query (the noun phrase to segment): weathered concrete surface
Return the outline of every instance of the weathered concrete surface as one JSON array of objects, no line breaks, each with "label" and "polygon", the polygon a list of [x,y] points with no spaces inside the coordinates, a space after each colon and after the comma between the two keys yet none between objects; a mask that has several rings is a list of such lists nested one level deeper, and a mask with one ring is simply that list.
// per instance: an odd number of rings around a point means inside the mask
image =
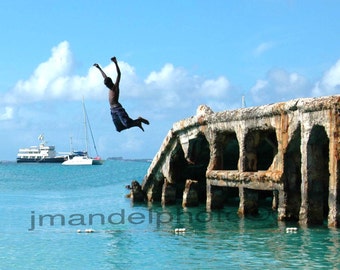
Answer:
[{"label": "weathered concrete surface", "polygon": [[[182,200],[187,179],[197,180],[197,195],[200,201],[205,201],[208,209],[221,207],[233,196],[239,196],[239,215],[256,214],[261,198],[269,196],[273,201],[273,206],[278,212],[278,220],[296,220],[303,224],[321,224],[326,218],[329,226],[340,226],[340,168],[340,95],[326,97],[299,99],[268,105],[214,113],[206,106],[202,105],[198,107],[196,116],[175,123],[165,138],[161,147],[154,158],[142,184],[142,189],[146,193],[148,201],[161,201],[166,204],[168,195],[172,194],[171,204],[176,196],[177,200]],[[168,185],[172,187],[167,195]]]}]

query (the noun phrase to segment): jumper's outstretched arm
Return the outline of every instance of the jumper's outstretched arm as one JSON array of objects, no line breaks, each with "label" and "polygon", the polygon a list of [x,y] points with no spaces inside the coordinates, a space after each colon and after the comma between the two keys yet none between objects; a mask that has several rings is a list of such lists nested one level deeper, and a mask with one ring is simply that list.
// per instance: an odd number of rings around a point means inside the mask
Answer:
[{"label": "jumper's outstretched arm", "polygon": [[121,77],[121,72],[118,64],[117,61],[116,57],[112,57],[111,60],[115,63],[117,74],[116,83],[114,84],[119,85]]},{"label": "jumper's outstretched arm", "polygon": [[92,66],[94,66],[98,68],[104,79],[108,77],[107,76],[105,73],[97,63]]}]

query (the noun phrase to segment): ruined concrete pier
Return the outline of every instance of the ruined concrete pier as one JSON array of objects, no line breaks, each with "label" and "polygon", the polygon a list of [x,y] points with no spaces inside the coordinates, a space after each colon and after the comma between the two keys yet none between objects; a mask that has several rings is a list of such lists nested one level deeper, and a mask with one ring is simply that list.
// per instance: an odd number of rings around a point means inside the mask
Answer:
[{"label": "ruined concrete pier", "polygon": [[[189,190],[199,202],[205,202],[207,209],[219,208],[231,201],[239,203],[239,215],[256,214],[263,199],[269,200],[273,209],[278,212],[278,220],[295,220],[303,224],[321,224],[327,220],[330,227],[340,227],[340,95],[326,97],[299,99],[268,105],[214,113],[206,106],[202,105],[198,107],[196,116],[175,123],[168,133],[152,162],[142,184],[142,189],[146,193],[148,201],[159,201],[167,205],[188,197],[185,193]],[[196,183],[190,189],[188,183]]]}]

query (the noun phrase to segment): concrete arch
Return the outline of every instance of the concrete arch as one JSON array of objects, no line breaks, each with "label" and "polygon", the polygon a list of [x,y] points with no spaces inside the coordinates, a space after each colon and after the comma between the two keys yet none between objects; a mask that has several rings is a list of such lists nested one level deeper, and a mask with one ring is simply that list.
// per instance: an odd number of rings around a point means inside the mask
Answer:
[{"label": "concrete arch", "polygon": [[299,124],[294,132],[285,152],[284,157],[284,172],[283,176],[284,186],[284,191],[286,195],[284,197],[286,201],[284,203],[286,209],[282,216],[279,217],[280,220],[284,220],[299,221],[299,212],[301,204],[301,151],[300,147],[301,143],[301,125]]},{"label": "concrete arch", "polygon": [[215,135],[214,145],[213,146],[217,151],[213,161],[210,168],[214,170],[238,170],[239,159],[240,155],[240,148],[238,140],[235,132],[227,131],[218,131]]},{"label": "concrete arch", "polygon": [[248,172],[263,170],[268,170],[272,163],[274,158],[278,151],[278,144],[276,136],[275,129],[269,129],[265,130],[257,129],[250,129],[245,135],[245,144],[244,148],[245,154],[243,163],[244,165],[244,171],[250,171]]},{"label": "concrete arch", "polygon": [[325,127],[319,125],[315,125],[312,129],[310,135],[307,145],[307,175],[308,183],[307,202],[308,206],[307,223],[310,224],[323,224],[324,220],[327,218],[329,209],[328,205],[329,187],[329,139],[325,130]]},{"label": "concrete arch", "polygon": [[161,197],[161,201],[163,205],[173,204],[177,201],[183,199],[183,192],[186,186],[188,180],[195,181],[195,191],[197,194],[199,200],[205,200],[206,196],[206,173],[210,158],[210,151],[209,144],[203,133],[200,132],[188,139],[183,147],[178,139],[177,142],[167,156],[168,156],[167,166],[165,168],[166,173],[164,173],[165,177],[162,186]]}]

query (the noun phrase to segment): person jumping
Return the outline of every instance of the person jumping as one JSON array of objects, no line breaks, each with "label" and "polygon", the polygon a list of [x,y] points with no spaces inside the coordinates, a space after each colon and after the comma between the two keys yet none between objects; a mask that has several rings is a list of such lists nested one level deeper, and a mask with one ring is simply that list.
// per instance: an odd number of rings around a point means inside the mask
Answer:
[{"label": "person jumping", "polygon": [[99,69],[100,72],[104,79],[104,83],[107,88],[109,88],[109,101],[112,119],[117,131],[119,132],[123,130],[128,129],[132,127],[138,127],[144,131],[143,126],[142,128],[142,123],[149,125],[149,121],[139,116],[136,120],[131,119],[125,110],[119,102],[119,93],[120,91],[119,86],[121,75],[120,69],[118,65],[116,57],[112,57],[111,60],[115,63],[117,74],[116,82],[114,84],[111,78],[107,76],[100,66],[96,62],[93,66]]}]

